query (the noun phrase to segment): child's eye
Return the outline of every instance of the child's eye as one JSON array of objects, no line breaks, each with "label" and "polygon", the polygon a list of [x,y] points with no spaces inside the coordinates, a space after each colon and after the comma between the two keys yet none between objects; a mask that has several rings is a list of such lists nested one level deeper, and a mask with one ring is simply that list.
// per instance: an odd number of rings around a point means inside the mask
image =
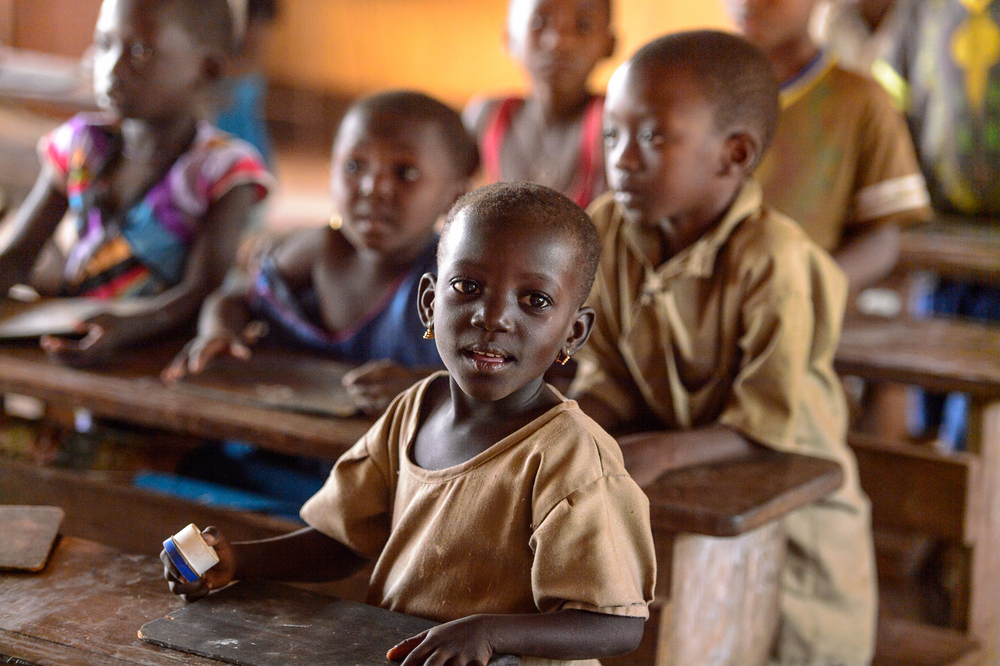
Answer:
[{"label": "child's eye", "polygon": [[520,298],[520,301],[524,304],[534,309],[544,309],[550,307],[552,303],[551,299],[543,293],[534,292]]},{"label": "child's eye", "polygon": [[105,52],[111,49],[111,42],[107,35],[103,34],[97,34],[94,38],[94,44],[95,48],[99,51]]},{"label": "child's eye", "polygon": [[588,17],[578,17],[576,20],[576,31],[578,35],[585,36],[591,33],[594,27],[594,22]]},{"label": "child's eye", "polygon": [[133,61],[139,64],[144,64],[151,59],[153,51],[151,47],[140,42],[134,42],[128,49],[129,54]]},{"label": "child's eye", "polygon": [[639,136],[639,141],[646,144],[653,145],[659,145],[663,143],[663,136],[658,132],[648,129],[642,131]]},{"label": "child's eye", "polygon": [[353,159],[349,159],[344,162],[343,167],[344,172],[348,174],[356,174],[360,169],[360,165],[358,161]]},{"label": "child's eye", "polygon": [[604,143],[612,146],[618,137],[618,131],[613,128],[605,128],[603,132]]},{"label": "child's eye", "polygon": [[399,166],[396,170],[397,179],[412,183],[418,181],[422,174],[418,168],[413,166]]},{"label": "child's eye", "polygon": [[450,283],[453,288],[458,292],[464,295],[473,295],[479,293],[479,286],[474,281],[464,278],[455,278]]},{"label": "child's eye", "polygon": [[539,32],[545,29],[547,24],[547,18],[543,15],[537,14],[533,14],[530,19],[528,28],[532,32]]}]

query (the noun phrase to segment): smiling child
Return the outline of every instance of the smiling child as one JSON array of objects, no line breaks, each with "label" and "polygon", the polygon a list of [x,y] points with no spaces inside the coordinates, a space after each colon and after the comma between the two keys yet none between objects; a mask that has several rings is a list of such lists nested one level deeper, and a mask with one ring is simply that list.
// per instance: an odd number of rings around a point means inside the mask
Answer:
[{"label": "smiling child", "polygon": [[409,666],[426,663],[485,664],[494,652],[557,660],[594,659],[628,652],[640,642],[655,575],[648,501],[625,471],[617,444],[575,405],[546,385],[541,377],[556,358],[568,358],[588,340],[594,313],[584,305],[601,247],[585,212],[559,193],[537,185],[506,182],[478,190],[460,199],[449,215],[438,250],[438,273],[421,278],[419,312],[449,371],[431,376],[400,395],[364,438],[339,460],[326,484],[300,511],[309,528],[273,540],[230,544],[213,529],[205,530],[222,562],[193,584],[181,583],[169,560],[163,557],[171,590],[194,599],[237,578],[320,580],[346,576],[364,559],[376,559],[367,601],[380,607],[445,622],[392,648],[388,656]]}]

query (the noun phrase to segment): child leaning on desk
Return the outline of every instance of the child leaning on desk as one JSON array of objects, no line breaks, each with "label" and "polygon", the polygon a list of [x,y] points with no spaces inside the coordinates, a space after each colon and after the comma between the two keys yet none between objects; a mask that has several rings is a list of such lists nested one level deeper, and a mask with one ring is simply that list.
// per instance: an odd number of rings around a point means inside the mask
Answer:
[{"label": "child leaning on desk", "polygon": [[[81,341],[55,337],[42,338],[43,347],[58,358],[76,363],[103,360],[119,349],[194,320],[203,299],[220,284],[233,258],[240,235],[253,205],[265,196],[271,181],[255,149],[202,121],[199,110],[205,93],[218,78],[232,41],[231,16],[227,0],[104,0],[95,29],[94,85],[103,113],[78,115],[42,140],[39,152],[44,167],[32,192],[12,221],[10,233],[0,249],[0,294],[6,294],[12,284],[29,282],[43,294],[108,300],[108,309],[83,324]],[[65,257],[49,242],[67,209],[76,216],[72,246]]]},{"label": "child leaning on desk", "polygon": [[645,46],[615,72],[609,83],[605,111],[605,149],[612,194],[596,202],[591,212],[604,246],[590,301],[597,319],[589,342],[579,355],[579,371],[570,391],[584,410],[607,429],[623,433],[620,440],[627,468],[643,486],[670,469],[737,457],[762,447],[829,458],[841,463],[846,478],[842,488],[827,498],[784,519],[789,548],[781,576],[781,624],[774,658],[785,664],[867,664],[871,657],[875,622],[874,561],[868,502],[859,487],[856,463],[846,444],[847,406],[832,364],[845,304],[846,280],[834,262],[790,219],[762,205],[761,187],[749,177],[774,131],[778,119],[777,81],[763,54],[739,36],[705,31],[667,36]]},{"label": "child leaning on desk", "polygon": [[601,124],[603,96],[591,94],[586,82],[598,61],[613,55],[615,38],[611,27],[611,0],[510,0],[504,37],[508,52],[528,74],[531,89],[528,96],[472,100],[463,114],[470,132],[477,137],[488,181],[521,180],[538,183],[556,189],[584,207],[607,189],[604,173]]},{"label": "child leaning on desk", "polygon": [[362,99],[350,108],[340,124],[333,146],[330,182],[334,213],[328,226],[294,232],[256,261],[249,282],[233,280],[205,301],[197,335],[164,372],[164,379],[175,380],[187,373],[199,373],[214,356],[227,353],[242,359],[250,356],[247,328],[255,318],[266,322],[282,343],[318,351],[338,359],[365,365],[346,376],[346,386],[362,410],[379,414],[394,396],[442,365],[436,349],[421,339],[424,330],[414,305],[421,275],[435,270],[436,225],[467,187],[478,166],[477,148],[465,132],[457,111],[419,92],[391,91]]},{"label": "child leaning on desk", "polygon": [[584,305],[600,251],[599,240],[587,215],[564,196],[535,184],[509,183],[480,188],[460,200],[449,214],[438,249],[438,273],[421,277],[419,312],[447,368],[401,394],[366,435],[338,461],[324,487],[304,505],[300,514],[310,527],[276,539],[230,544],[212,527],[205,531],[221,562],[194,583],[183,583],[165,552],[161,555],[171,590],[192,599],[241,577],[315,581],[344,577],[367,559],[376,559],[367,597],[370,604],[446,623],[392,647],[387,656],[408,666],[425,663],[485,664],[494,652],[558,660],[592,659],[628,652],[639,643],[656,574],[647,499],[625,470],[617,443],[575,405],[545,384],[542,377],[554,360],[565,360],[588,340],[594,312]]}]

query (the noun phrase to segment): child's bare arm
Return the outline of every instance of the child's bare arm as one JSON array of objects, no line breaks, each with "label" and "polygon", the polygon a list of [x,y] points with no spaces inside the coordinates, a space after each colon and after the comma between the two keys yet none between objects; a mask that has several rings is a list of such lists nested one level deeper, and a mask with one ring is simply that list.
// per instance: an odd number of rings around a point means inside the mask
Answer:
[{"label": "child's bare arm", "polygon": [[623,453],[626,468],[634,480],[642,487],[648,486],[668,471],[690,466],[723,461],[745,456],[764,447],[728,427],[717,424],[710,426],[681,431],[657,431],[640,433],[619,437],[618,441]]},{"label": "child's bare arm", "polygon": [[113,352],[132,343],[170,330],[194,318],[206,297],[220,285],[234,257],[239,238],[256,196],[253,185],[247,184],[232,189],[214,204],[207,214],[204,230],[197,239],[189,256],[184,276],[179,284],[154,297],[115,302],[107,314],[99,315],[85,324],[86,337],[79,341],[51,337],[43,339],[43,345],[50,354],[70,363],[84,363],[106,359]]},{"label": "child's bare arm", "polygon": [[389,650],[387,657],[393,661],[403,660],[403,666],[447,663],[453,666],[464,666],[468,664],[485,664],[493,654],[512,654],[562,660],[604,658],[628,653],[637,647],[642,636],[644,625],[643,618],[610,615],[579,610],[562,610],[543,614],[477,615],[440,625],[400,643]]},{"label": "child's bare arm", "polygon": [[899,226],[894,223],[886,223],[864,231],[852,237],[834,253],[834,258],[847,276],[850,292],[856,294],[890,273],[898,262],[900,251],[900,235]]},{"label": "child's bare arm", "polygon": [[405,367],[391,360],[381,359],[366,363],[344,375],[342,382],[358,408],[367,414],[376,415],[382,412],[396,395],[439,369],[430,367],[412,368]]},{"label": "child's bare arm", "polygon": [[0,297],[4,297],[12,285],[26,282],[33,266],[44,245],[53,234],[68,209],[68,200],[57,184],[51,167],[45,164],[31,192],[0,235]]},{"label": "child's bare arm", "polygon": [[319,582],[339,579],[355,573],[366,561],[339,542],[309,527],[278,537],[257,541],[229,543],[216,528],[210,527],[202,531],[207,544],[214,547],[220,562],[193,583],[184,582],[164,550],[160,557],[165,566],[164,575],[172,592],[190,601],[204,597],[212,590],[221,588],[235,580],[246,579],[263,579],[306,582]]}]

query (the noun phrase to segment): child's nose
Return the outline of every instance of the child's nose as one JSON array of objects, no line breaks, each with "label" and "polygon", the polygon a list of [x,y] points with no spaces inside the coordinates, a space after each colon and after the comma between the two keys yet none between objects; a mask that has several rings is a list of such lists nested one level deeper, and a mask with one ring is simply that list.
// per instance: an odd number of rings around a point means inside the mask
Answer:
[{"label": "child's nose", "polygon": [[609,161],[615,168],[625,171],[635,171],[639,169],[641,165],[640,153],[637,142],[630,137],[622,137],[610,152]]},{"label": "child's nose", "polygon": [[510,329],[510,313],[508,305],[505,298],[499,297],[493,297],[491,298],[485,298],[480,301],[480,306],[473,315],[472,320],[473,325],[484,329],[491,332],[505,331]]},{"label": "child's nose", "polygon": [[377,196],[388,199],[392,197],[393,189],[393,177],[389,174],[377,170],[364,175],[360,180],[359,185],[359,189],[362,195],[367,196]]}]

